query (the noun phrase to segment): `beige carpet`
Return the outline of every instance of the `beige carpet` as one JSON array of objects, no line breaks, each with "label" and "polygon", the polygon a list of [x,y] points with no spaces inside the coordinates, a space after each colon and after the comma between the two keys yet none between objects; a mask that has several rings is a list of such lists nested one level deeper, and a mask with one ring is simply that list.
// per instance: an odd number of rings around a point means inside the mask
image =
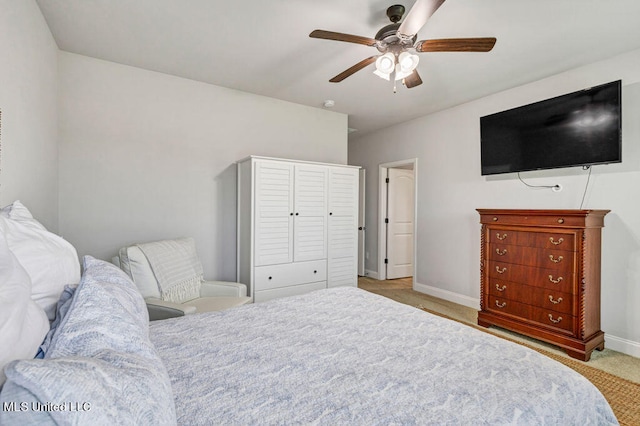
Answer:
[{"label": "beige carpet", "polygon": [[407,279],[380,281],[363,277],[359,278],[359,287],[372,292],[415,307],[467,324],[476,328],[529,347],[566,365],[583,375],[598,387],[610,404],[621,425],[640,426],[640,359],[632,357],[607,349],[600,352],[594,351],[590,362],[582,362],[569,357],[562,351],[554,346],[507,331],[492,327],[488,329],[476,325],[477,312],[473,309],[423,294],[411,289],[411,279]]}]

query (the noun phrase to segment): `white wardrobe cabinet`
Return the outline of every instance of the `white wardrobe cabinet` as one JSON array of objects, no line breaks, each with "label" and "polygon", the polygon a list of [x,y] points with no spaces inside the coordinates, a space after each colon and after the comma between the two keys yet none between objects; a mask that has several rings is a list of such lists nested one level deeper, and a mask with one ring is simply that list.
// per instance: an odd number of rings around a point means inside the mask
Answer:
[{"label": "white wardrobe cabinet", "polygon": [[258,302],[338,285],[357,285],[357,233],[358,167],[287,160],[253,156],[238,162],[238,249],[237,258],[238,280],[247,285],[249,294]]}]

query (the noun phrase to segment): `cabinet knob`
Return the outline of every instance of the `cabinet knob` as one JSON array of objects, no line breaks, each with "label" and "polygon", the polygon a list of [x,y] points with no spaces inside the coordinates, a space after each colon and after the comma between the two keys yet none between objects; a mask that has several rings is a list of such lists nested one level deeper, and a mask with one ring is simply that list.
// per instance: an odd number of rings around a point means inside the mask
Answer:
[{"label": "cabinet knob", "polygon": [[300,214],[297,212],[294,214],[297,216]]},{"label": "cabinet knob", "polygon": [[293,212],[292,213],[291,211],[290,216],[293,216]]},{"label": "cabinet knob", "polygon": [[272,280],[272,276],[270,276],[269,275],[268,280]]},{"label": "cabinet knob", "polygon": [[334,213],[330,212],[329,215],[332,215]]},{"label": "cabinet knob", "polygon": [[314,272],[315,275],[317,272],[317,270],[312,271]]},{"label": "cabinet knob", "polygon": [[560,218],[556,221],[560,224],[564,223],[564,219],[562,218]]},{"label": "cabinet knob", "polygon": [[493,217],[492,221],[493,220],[494,221],[498,221],[498,218],[497,217]]}]

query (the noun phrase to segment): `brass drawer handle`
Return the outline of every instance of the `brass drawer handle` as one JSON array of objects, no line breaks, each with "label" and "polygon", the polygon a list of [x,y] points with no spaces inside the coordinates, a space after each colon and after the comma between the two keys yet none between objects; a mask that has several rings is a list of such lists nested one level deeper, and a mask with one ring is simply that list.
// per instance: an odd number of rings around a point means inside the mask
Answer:
[{"label": "brass drawer handle", "polygon": [[553,237],[550,237],[549,239],[552,244],[557,245],[561,244],[564,240],[562,237],[560,238],[556,241],[554,241]]},{"label": "brass drawer handle", "polygon": [[496,271],[500,274],[502,274],[507,271],[507,267],[502,268],[502,269],[498,266],[496,266]]},{"label": "brass drawer handle", "polygon": [[503,256],[507,253],[507,249],[501,250],[498,248],[496,248],[496,253],[501,256]]},{"label": "brass drawer handle", "polygon": [[507,233],[502,234],[502,235],[498,233],[497,232],[496,236],[498,240],[503,240],[507,238]]},{"label": "brass drawer handle", "polygon": [[552,295],[549,295],[549,301],[554,304],[558,304],[562,302],[564,298],[560,297],[556,300],[554,300]]},{"label": "brass drawer handle", "polygon": [[501,292],[505,291],[507,287],[506,285],[503,285],[501,288],[499,284],[496,284],[496,289]]},{"label": "brass drawer handle", "polygon": [[505,302],[504,301],[501,305],[497,299],[495,303],[496,305],[496,306],[500,308],[504,308],[505,307],[507,303]]},{"label": "brass drawer handle", "polygon": [[561,262],[563,260],[563,256],[558,256],[558,257],[556,260],[553,255],[549,255],[549,258],[552,262],[557,263]]},{"label": "brass drawer handle", "polygon": [[552,314],[548,314],[548,317],[551,322],[555,324],[560,323],[562,321],[562,317],[559,317],[556,319],[553,318]]},{"label": "brass drawer handle", "polygon": [[492,219],[494,222],[499,220],[498,219],[497,217],[493,217]]},{"label": "brass drawer handle", "polygon": [[560,218],[556,221],[560,224],[564,223],[564,219],[562,218]]},{"label": "brass drawer handle", "polygon": [[549,275],[548,277],[551,282],[555,284],[556,284],[560,283],[563,279],[563,277],[559,277],[556,279],[554,279],[552,275]]}]

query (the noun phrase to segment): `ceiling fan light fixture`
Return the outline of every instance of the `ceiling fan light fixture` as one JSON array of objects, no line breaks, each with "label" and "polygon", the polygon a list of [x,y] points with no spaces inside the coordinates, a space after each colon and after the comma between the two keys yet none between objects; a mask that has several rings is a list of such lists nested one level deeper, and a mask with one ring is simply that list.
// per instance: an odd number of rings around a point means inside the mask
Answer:
[{"label": "ceiling fan light fixture", "polygon": [[398,57],[398,62],[396,66],[396,80],[400,80],[405,78],[413,73],[419,63],[419,59],[418,55],[412,54],[404,50]]},{"label": "ceiling fan light fixture", "polygon": [[379,56],[376,60],[376,69],[373,73],[384,79],[389,80],[391,73],[395,70],[396,66],[396,59],[394,53],[388,52],[383,55]]}]

